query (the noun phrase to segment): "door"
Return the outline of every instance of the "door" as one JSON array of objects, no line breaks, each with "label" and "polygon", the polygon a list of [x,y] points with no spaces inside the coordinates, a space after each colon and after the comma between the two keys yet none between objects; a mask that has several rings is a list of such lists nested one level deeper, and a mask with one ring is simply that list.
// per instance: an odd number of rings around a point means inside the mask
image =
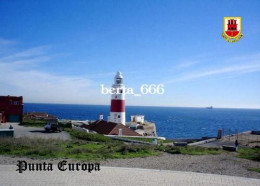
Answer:
[{"label": "door", "polygon": [[9,115],[8,120],[8,122],[20,122],[20,116],[18,115]]}]

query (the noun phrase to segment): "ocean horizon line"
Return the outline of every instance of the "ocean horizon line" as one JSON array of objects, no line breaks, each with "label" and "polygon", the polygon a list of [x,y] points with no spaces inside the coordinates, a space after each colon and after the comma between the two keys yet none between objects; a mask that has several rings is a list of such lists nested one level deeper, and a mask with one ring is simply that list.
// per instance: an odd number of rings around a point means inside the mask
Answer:
[{"label": "ocean horizon line", "polygon": [[[197,109],[195,108],[202,109],[208,109],[206,108],[210,106],[156,106],[150,105],[152,106],[144,105],[126,105],[126,107],[152,107],[169,108],[190,108]],[[45,103],[29,102],[24,102],[24,104],[41,104],[58,105],[74,105],[91,106],[109,106],[111,105],[95,104],[87,104],[71,103]],[[213,109],[236,109],[253,110],[260,110],[260,108],[253,108],[237,107],[213,107]]]}]

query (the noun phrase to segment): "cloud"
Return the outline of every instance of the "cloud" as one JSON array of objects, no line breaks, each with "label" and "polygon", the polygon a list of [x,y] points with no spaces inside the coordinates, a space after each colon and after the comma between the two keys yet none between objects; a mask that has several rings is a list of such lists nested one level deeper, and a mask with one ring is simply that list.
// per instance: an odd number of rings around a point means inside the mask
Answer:
[{"label": "cloud", "polygon": [[182,68],[186,68],[191,67],[199,63],[199,61],[182,61],[177,67],[181,69]]},{"label": "cloud", "polygon": [[254,62],[256,63],[260,62],[260,53],[256,53],[256,54],[245,55],[241,56],[237,56],[230,58],[225,61],[228,63],[245,63],[252,62],[250,63]]},{"label": "cloud", "polygon": [[[86,88],[92,84],[88,79],[77,77],[58,76],[38,71],[19,71],[8,69],[1,78],[4,83],[8,84],[7,90],[16,92],[24,95],[26,100],[31,100],[41,102],[53,102],[51,101],[58,102],[63,102],[70,99],[74,99],[75,97],[80,98],[85,97],[84,93],[85,94],[89,93]],[[31,97],[26,97],[29,95]]]},{"label": "cloud", "polygon": [[0,38],[0,46],[3,45],[12,45],[18,43],[16,41],[4,39],[2,38]]},{"label": "cloud", "polygon": [[38,46],[40,47],[36,47],[28,49],[23,51],[17,52],[17,53],[2,57],[0,60],[0,62],[9,62],[7,61],[13,62],[15,60],[20,60],[26,58],[30,58],[38,56],[41,56],[47,53],[47,49],[49,49],[49,46]]},{"label": "cloud", "polygon": [[[7,62],[3,61],[0,65],[2,64],[3,66],[5,63],[5,67],[6,69],[9,65],[9,68],[17,69],[18,68],[28,68],[36,65],[42,62],[46,62],[50,60],[52,58],[49,56],[38,56],[40,57],[35,57],[28,59],[17,59],[10,62]],[[0,61],[1,63],[1,58]]]},{"label": "cloud", "polygon": [[199,54],[191,57],[189,56],[185,57],[185,59],[180,60],[175,67],[176,67],[175,70],[177,69],[178,70],[182,70],[182,69],[184,70],[195,66],[199,66],[197,65],[207,61],[206,59],[209,58],[209,54],[203,53],[201,54]]},{"label": "cloud", "polygon": [[48,46],[41,46],[37,47],[31,48],[0,58],[0,67],[1,71],[0,76],[0,95],[11,95],[24,96],[25,102],[37,102],[60,103],[94,103],[93,101],[97,100],[98,88],[93,91],[93,81],[89,78],[78,75],[71,76],[59,75],[45,71],[41,69],[42,62],[52,62],[53,58],[48,51],[51,48]]},{"label": "cloud", "polygon": [[111,77],[115,76],[116,73],[114,72],[108,72],[106,73],[100,73],[90,74],[91,77],[96,78],[101,78],[109,76]]},{"label": "cloud", "polygon": [[[115,72],[107,72],[101,73],[89,74],[89,77],[94,78],[100,78],[109,77],[113,78],[116,74],[117,71],[113,71]],[[123,71],[117,70],[121,72],[123,76],[126,75],[137,74],[141,71]]]},{"label": "cloud", "polygon": [[228,74],[242,74],[260,71],[260,54],[255,54],[251,55],[244,56],[232,58],[227,62],[234,63],[235,63],[235,65],[231,65],[224,67],[216,69],[210,69],[206,71],[195,72],[187,74],[183,74],[178,77],[165,81],[164,84],[169,84],[177,82],[188,81],[194,80],[200,78],[207,77],[215,75]]}]

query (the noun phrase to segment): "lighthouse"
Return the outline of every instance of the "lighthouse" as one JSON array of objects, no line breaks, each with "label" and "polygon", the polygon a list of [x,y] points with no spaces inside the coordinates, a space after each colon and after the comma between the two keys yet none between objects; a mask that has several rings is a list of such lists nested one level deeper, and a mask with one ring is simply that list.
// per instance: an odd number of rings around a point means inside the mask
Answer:
[{"label": "lighthouse", "polygon": [[123,77],[121,73],[122,72],[117,72],[116,76],[114,78],[114,84],[112,85],[113,91],[113,92],[111,95],[111,99],[110,116],[108,117],[108,121],[111,122],[112,122],[125,125],[125,87],[123,84]]}]

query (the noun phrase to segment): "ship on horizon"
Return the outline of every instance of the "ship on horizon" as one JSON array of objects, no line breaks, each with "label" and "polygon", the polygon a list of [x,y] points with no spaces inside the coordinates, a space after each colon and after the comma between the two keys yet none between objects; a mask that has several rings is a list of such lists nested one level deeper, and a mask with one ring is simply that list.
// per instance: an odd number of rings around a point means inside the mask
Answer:
[{"label": "ship on horizon", "polygon": [[208,106],[210,107],[206,107],[206,109],[213,109],[213,106]]}]

